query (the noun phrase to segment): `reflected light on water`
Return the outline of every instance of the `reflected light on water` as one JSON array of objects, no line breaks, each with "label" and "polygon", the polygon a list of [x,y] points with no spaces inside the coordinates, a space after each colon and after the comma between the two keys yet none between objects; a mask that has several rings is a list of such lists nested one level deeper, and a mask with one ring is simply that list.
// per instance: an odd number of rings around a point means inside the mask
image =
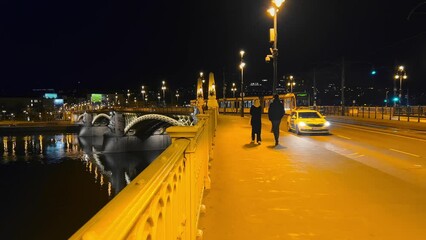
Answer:
[{"label": "reflected light on water", "polygon": [[[0,161],[0,177],[2,177],[2,183],[0,203],[0,221],[6,222],[19,216],[25,216],[28,224],[39,228],[49,225],[43,234],[51,234],[51,228],[61,229],[64,225],[72,228],[82,225],[87,219],[87,212],[99,209],[116,195],[155,159],[164,149],[170,141],[161,137],[151,137],[150,141],[144,139],[147,143],[148,151],[141,147],[142,141],[136,138],[124,141],[120,145],[116,144],[116,139],[99,140],[95,138],[83,140],[75,134],[38,134],[30,135],[0,136]],[[0,239],[13,239],[2,236],[9,234],[17,234],[4,225],[0,229]],[[111,149],[125,149],[127,152],[105,153],[104,145],[115,147]],[[59,214],[66,212],[69,216],[60,221],[51,220]],[[45,238],[34,238],[34,231],[28,231],[28,236],[18,239],[47,239]],[[19,199],[37,199],[29,205]],[[66,239],[67,236],[59,236],[51,239]],[[69,235],[77,229],[68,229]],[[127,149],[132,149],[137,151],[127,151]]]}]

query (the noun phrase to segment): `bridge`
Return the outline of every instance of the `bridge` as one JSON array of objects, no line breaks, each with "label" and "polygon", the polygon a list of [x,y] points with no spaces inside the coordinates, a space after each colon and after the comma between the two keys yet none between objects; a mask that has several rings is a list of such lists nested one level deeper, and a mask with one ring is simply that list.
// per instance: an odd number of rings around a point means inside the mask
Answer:
[{"label": "bridge", "polygon": [[197,114],[198,122],[191,126],[170,126],[166,130],[173,142],[158,158],[88,222],[73,235],[70,239],[214,239],[371,239],[422,239],[426,233],[426,173],[424,169],[426,158],[425,148],[416,147],[425,143],[426,124],[422,121],[412,122],[395,121],[385,118],[364,120],[351,116],[328,117],[333,127],[330,136],[299,136],[285,131],[285,122],[281,127],[280,145],[274,146],[273,136],[269,131],[271,126],[265,115],[263,119],[262,145],[250,144],[249,116],[219,115],[216,107],[212,107],[203,114]]},{"label": "bridge", "polygon": [[110,136],[139,135],[143,134],[148,135],[159,129],[166,128],[169,126],[193,126],[197,121],[196,113],[197,109],[192,107],[171,107],[167,108],[116,108],[79,112],[74,112],[72,118],[73,122],[79,123],[82,127],[79,133],[79,136]]},{"label": "bridge", "polygon": [[[269,121],[264,117],[262,145],[250,144],[249,118],[235,115],[219,115],[216,125],[215,111],[209,109],[208,114],[199,115],[199,121],[195,126],[171,127],[166,130],[172,138],[172,145],[95,216],[70,239],[78,239],[257,239],[367,239],[373,235],[380,239],[422,239],[425,233],[426,179],[423,165],[426,158],[426,152],[414,146],[425,141],[426,123],[395,121],[387,119],[363,119],[347,116],[328,116],[334,127],[330,136],[299,136],[281,131],[280,146],[274,147]],[[405,128],[417,129],[409,134]],[[356,121],[357,125],[347,125],[352,121]],[[286,129],[284,122],[280,129]],[[389,125],[389,131],[383,128]],[[397,134],[399,128],[402,135]]]}]

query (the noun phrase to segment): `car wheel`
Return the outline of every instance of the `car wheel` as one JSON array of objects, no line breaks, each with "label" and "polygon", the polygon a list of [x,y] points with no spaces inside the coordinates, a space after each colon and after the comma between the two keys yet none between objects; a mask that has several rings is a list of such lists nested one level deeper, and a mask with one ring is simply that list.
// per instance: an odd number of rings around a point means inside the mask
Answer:
[{"label": "car wheel", "polygon": [[297,135],[301,135],[301,131],[300,133],[299,128],[296,124],[296,133]]}]

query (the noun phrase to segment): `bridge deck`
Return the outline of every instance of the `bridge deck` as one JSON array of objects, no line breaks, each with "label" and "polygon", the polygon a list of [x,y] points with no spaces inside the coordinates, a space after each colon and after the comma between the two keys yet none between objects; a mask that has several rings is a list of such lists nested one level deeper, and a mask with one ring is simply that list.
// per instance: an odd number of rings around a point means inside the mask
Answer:
[{"label": "bridge deck", "polygon": [[[336,159],[335,153],[314,148],[308,149],[304,146],[304,137],[298,137],[283,131],[280,138],[280,145],[275,148],[270,122],[264,118],[262,129],[262,145],[250,144],[251,129],[248,117],[219,115],[216,141],[211,169],[212,188],[205,193],[204,202],[207,212],[200,217],[199,228],[204,231],[204,240],[271,239],[423,239],[426,229],[418,226],[426,222],[419,217],[423,215],[412,213],[409,217],[398,210],[411,208],[409,204],[395,202],[393,194],[377,194],[377,190],[394,188],[402,191],[408,187],[406,183],[395,180],[391,177],[358,163],[342,160],[340,166],[331,166],[326,163],[328,159]],[[364,176],[380,176],[380,180],[371,185]],[[416,200],[411,199],[410,203],[414,205]],[[286,127],[284,122],[280,128]],[[409,222],[403,220],[409,218]]]}]

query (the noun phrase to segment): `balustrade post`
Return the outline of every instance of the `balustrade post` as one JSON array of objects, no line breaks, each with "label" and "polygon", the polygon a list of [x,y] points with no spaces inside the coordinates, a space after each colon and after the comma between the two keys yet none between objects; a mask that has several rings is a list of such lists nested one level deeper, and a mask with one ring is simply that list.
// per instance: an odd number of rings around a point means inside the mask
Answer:
[{"label": "balustrade post", "polygon": [[406,108],[407,118],[407,122],[411,121],[410,120],[411,107],[407,106]]},{"label": "balustrade post", "polygon": [[418,121],[420,124],[420,118],[421,114],[422,110],[421,112],[422,109],[420,105],[418,107]]},{"label": "balustrade post", "polygon": [[382,116],[381,117],[383,121],[384,117],[384,107],[382,105],[381,110],[382,110],[381,113],[382,111]]},{"label": "balustrade post", "polygon": [[204,189],[210,188],[210,181],[208,167],[209,156],[208,156],[210,145],[208,120],[202,115],[206,114],[197,114],[199,121],[195,126],[175,126],[167,128],[166,132],[171,136],[172,143],[178,139],[184,138],[190,140],[190,143],[188,147],[185,151],[187,173],[185,179],[188,184],[186,195],[190,197],[186,202],[185,206],[188,219],[186,222],[185,229],[189,234],[188,239],[192,240],[202,236],[202,231],[198,229],[198,221],[201,209],[206,208],[202,206],[202,201]]}]

